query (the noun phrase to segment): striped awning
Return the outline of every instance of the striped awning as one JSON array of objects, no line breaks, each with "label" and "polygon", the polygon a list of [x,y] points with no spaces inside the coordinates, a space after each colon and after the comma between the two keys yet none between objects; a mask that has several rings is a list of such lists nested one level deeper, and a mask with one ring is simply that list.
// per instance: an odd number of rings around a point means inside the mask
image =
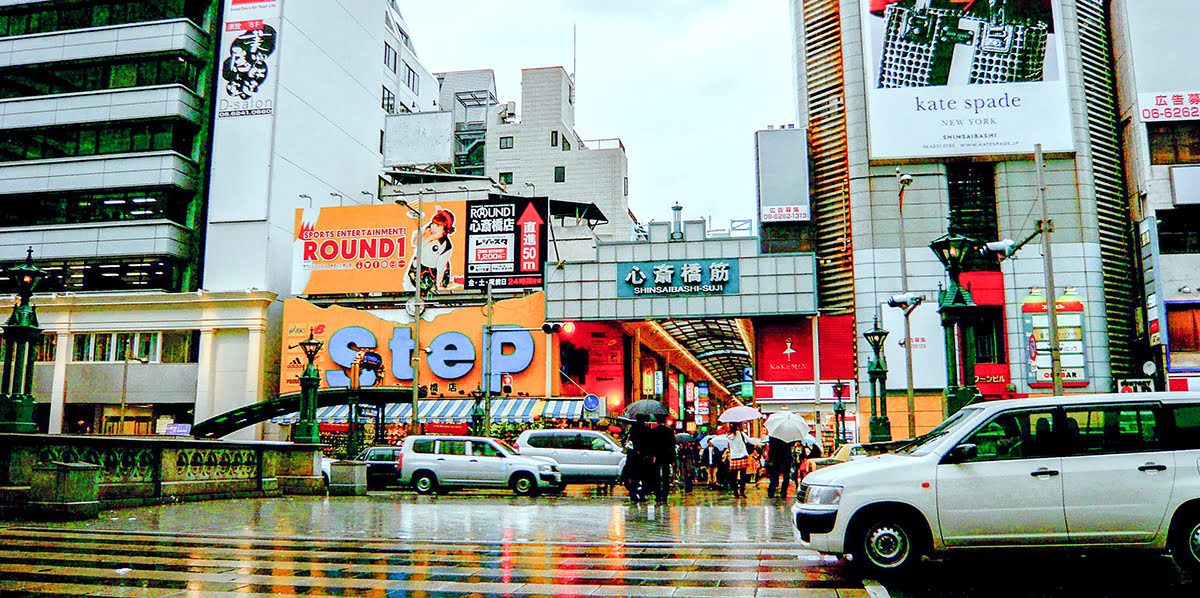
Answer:
[{"label": "striped awning", "polygon": [[493,421],[522,422],[532,421],[539,415],[538,404],[543,402],[539,399],[526,397],[519,398],[504,397],[492,399],[492,406],[491,413]]},{"label": "striped awning", "polygon": [[[470,422],[475,402],[474,399],[439,399],[419,399],[419,420],[423,422]],[[537,407],[541,400],[537,398],[527,397],[516,398],[508,397],[492,397],[492,421],[520,422],[531,421],[541,414]],[[349,408],[346,404],[318,408],[316,415],[316,421],[326,423],[343,423],[348,421]],[[384,412],[384,420],[388,423],[410,422],[412,410],[410,403],[393,403],[386,405]],[[299,420],[298,412],[271,419],[275,424],[294,424]],[[583,408],[581,402],[573,401],[580,404],[574,416],[555,416],[579,418],[578,412]]]},{"label": "striped awning", "polygon": [[548,419],[558,418],[565,419],[582,419],[583,409],[583,399],[571,400],[562,399],[546,401],[541,418]]}]

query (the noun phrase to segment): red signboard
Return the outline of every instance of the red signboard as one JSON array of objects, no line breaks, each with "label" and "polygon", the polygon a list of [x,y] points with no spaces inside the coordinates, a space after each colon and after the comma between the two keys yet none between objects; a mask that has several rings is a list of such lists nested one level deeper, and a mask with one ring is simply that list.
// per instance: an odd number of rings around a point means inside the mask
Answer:
[{"label": "red signboard", "polygon": [[[761,324],[756,327],[758,366],[755,380],[776,382],[813,380],[813,352],[811,319],[787,324]],[[855,378],[855,343],[854,322],[852,316],[822,316],[819,322],[820,342],[821,376],[823,380]]]},{"label": "red signboard", "polygon": [[1008,364],[976,363],[975,371],[976,386],[985,399],[994,399],[1004,397],[1010,383],[1010,373]]}]

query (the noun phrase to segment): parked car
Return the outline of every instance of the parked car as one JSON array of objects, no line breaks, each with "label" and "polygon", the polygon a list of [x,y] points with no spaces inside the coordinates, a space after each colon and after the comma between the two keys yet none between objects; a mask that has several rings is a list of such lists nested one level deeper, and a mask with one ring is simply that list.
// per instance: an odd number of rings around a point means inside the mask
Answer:
[{"label": "parked car", "polygon": [[452,487],[510,487],[517,495],[533,495],[542,490],[559,488],[563,482],[556,461],[547,457],[522,456],[504,441],[493,438],[466,436],[418,436],[406,436],[400,455],[400,484],[412,486],[418,493],[424,494],[447,490]]},{"label": "parked car", "polygon": [[[364,449],[352,461],[367,462],[367,480],[368,488],[381,488],[397,485],[399,473],[398,462],[401,448],[397,446],[377,446]],[[322,456],[321,471],[325,486],[329,485],[332,464],[340,460]]]},{"label": "parked car", "polygon": [[515,442],[517,451],[522,455],[548,457],[556,460],[564,484],[577,483],[617,483],[626,461],[626,455],[618,443],[605,433],[591,430],[573,429],[543,429],[539,430],[526,430],[519,435]]},{"label": "parked car", "polygon": [[821,457],[805,460],[806,472],[810,472],[825,467],[891,451],[902,445],[908,441],[885,441],[887,442],[853,443],[841,445],[830,457]]},{"label": "parked car", "polygon": [[791,513],[802,544],[822,553],[851,555],[854,562],[878,573],[898,572],[912,567],[923,555],[978,548],[1085,547],[1100,546],[1171,552],[1181,567],[1200,575],[1200,403],[1200,392],[1087,395],[996,401],[967,406],[934,429],[892,453],[863,458],[825,468],[806,476]]}]

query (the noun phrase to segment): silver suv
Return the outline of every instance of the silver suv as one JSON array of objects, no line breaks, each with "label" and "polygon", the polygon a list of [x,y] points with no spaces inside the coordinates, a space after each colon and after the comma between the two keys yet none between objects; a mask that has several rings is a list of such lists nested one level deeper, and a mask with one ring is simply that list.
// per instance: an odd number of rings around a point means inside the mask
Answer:
[{"label": "silver suv", "polygon": [[545,429],[541,430],[526,430],[519,435],[515,443],[520,455],[547,457],[554,459],[558,464],[564,483],[614,483],[619,481],[621,472],[626,462],[626,456],[617,442],[606,434],[591,430],[565,429]]},{"label": "silver suv", "polygon": [[405,437],[399,457],[399,484],[412,485],[417,492],[423,494],[446,490],[451,487],[510,487],[517,495],[533,495],[546,488],[554,489],[561,486],[562,478],[556,463],[551,458],[522,456],[503,441],[493,438],[466,436],[418,436]]}]

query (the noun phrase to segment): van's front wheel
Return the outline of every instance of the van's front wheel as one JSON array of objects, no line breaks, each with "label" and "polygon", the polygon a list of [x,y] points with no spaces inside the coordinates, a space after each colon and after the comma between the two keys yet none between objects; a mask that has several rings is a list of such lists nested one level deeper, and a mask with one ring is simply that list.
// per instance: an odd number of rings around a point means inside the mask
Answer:
[{"label": "van's front wheel", "polygon": [[1200,576],[1200,516],[1192,515],[1185,519],[1175,535],[1171,548],[1173,558],[1179,566],[1193,576]]},{"label": "van's front wheel", "polygon": [[878,574],[893,575],[904,573],[912,569],[921,557],[914,534],[914,528],[901,517],[884,517],[873,520],[864,527],[851,553],[856,564]]}]

